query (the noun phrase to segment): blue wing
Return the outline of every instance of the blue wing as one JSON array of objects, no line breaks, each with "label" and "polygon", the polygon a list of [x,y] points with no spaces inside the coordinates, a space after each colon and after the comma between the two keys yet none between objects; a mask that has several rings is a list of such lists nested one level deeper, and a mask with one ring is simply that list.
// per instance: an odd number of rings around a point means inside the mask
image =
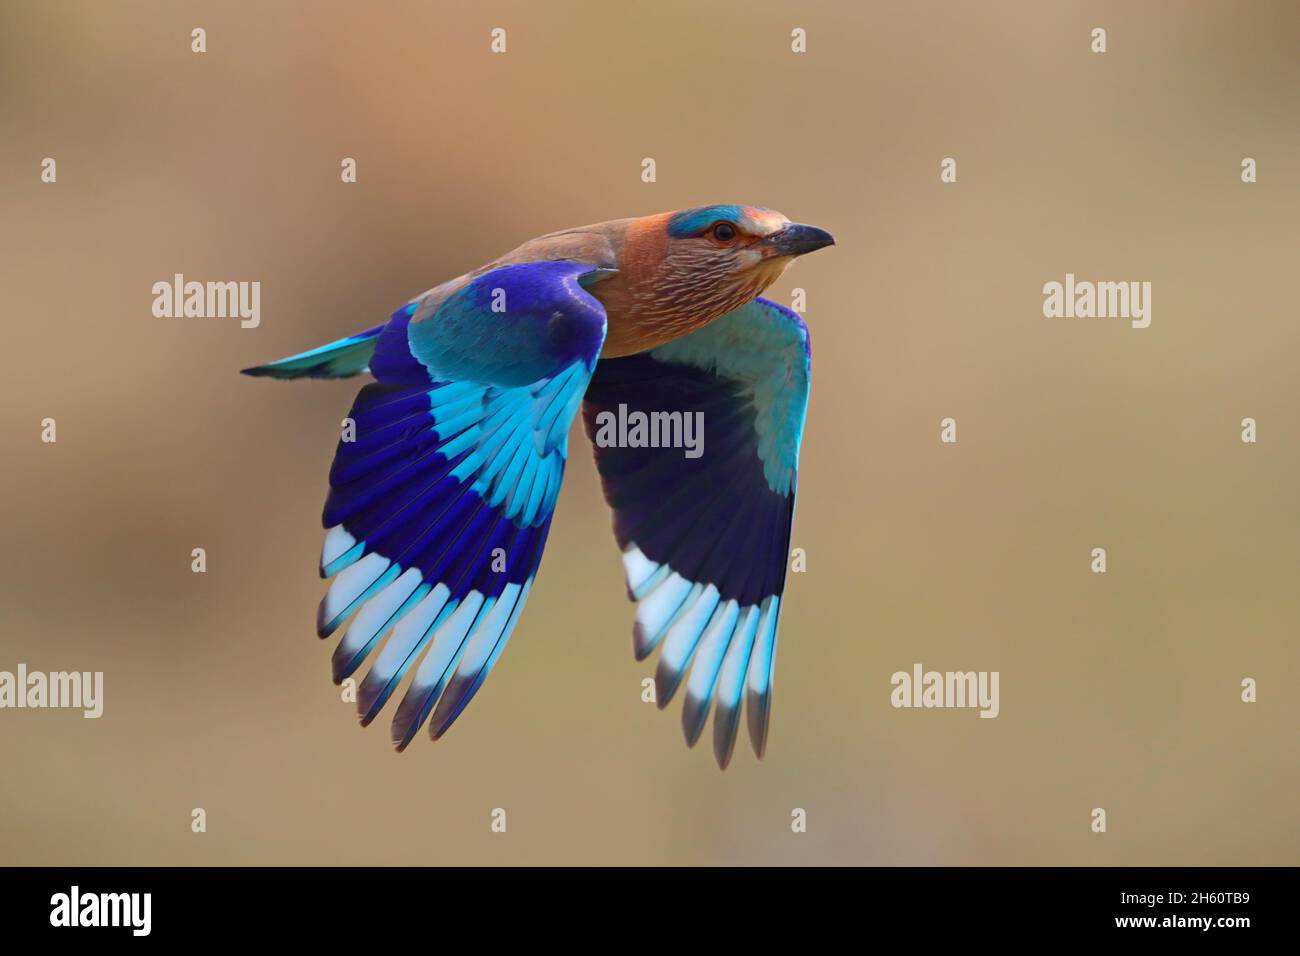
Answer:
[{"label": "blue wing", "polygon": [[241,373],[252,376],[285,379],[310,378],[335,378],[350,377],[366,371],[378,337],[386,326],[380,325],[343,339],[265,365],[244,369]]},{"label": "blue wing", "polygon": [[[683,726],[689,744],[696,743],[715,700],[714,752],[720,766],[726,767],[734,748],[742,697],[746,697],[748,730],[755,753],[761,758],[766,746],[776,639],[794,509],[798,458],[809,389],[810,352],[807,328],[798,315],[761,297],[685,337],[639,355],[600,361],[586,395],[583,414],[624,561],[630,597],[637,602],[633,649],[640,660],[662,645],[656,675],[657,700],[663,708],[686,680]],[[675,447],[629,447],[635,431],[625,426],[621,446],[611,441],[610,425],[621,419],[631,425],[639,411],[651,422],[655,413],[680,413],[702,423],[703,442],[696,458]]]},{"label": "blue wing", "polygon": [[361,389],[350,414],[356,433],[339,441],[322,521],[327,529],[321,562],[322,575],[334,579],[319,608],[318,632],[327,637],[355,614],[333,655],[333,677],[340,682],[374,657],[357,695],[362,723],[373,721],[409,670],[415,673],[393,717],[393,740],[403,750],[427,718],[434,739],[446,731],[484,681],[510,635],[537,572],[564,469],[569,428],[600,352],[605,332],[604,308],[581,286],[593,267],[571,262],[542,262],[501,267],[481,275],[434,307],[415,302],[396,313],[375,340],[368,366],[378,381]]}]

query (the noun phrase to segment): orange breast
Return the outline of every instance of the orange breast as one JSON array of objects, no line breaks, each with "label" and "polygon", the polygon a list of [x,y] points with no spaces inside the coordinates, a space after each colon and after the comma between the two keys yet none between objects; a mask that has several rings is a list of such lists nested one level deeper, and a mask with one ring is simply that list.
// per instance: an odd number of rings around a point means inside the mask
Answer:
[{"label": "orange breast", "polygon": [[658,297],[656,286],[667,248],[667,221],[671,213],[640,218],[629,226],[620,256],[618,273],[608,279],[592,286],[589,291],[604,305],[607,315],[607,332],[602,357],[616,357],[639,352],[668,340],[656,334],[654,316]]}]

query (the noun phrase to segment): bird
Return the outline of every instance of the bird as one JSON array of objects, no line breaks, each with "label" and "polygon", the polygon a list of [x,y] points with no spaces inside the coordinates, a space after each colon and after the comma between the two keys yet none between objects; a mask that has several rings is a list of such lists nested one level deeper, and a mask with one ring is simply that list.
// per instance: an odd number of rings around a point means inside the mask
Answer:
[{"label": "bird", "polygon": [[[392,741],[403,751],[426,723],[434,741],[448,730],[487,678],[512,632],[537,576],[567,459],[569,430],[581,407],[634,608],[633,651],[639,662],[658,650],[654,697],[662,710],[685,684],[681,727],[693,747],[714,712],[713,753],[723,770],[733,758],[743,700],[750,744],[760,760],[767,746],[778,621],[782,603],[810,378],[810,335],[801,314],[760,296],[796,258],[835,243],[831,234],[764,207],[722,203],[550,232],[410,300],[381,325],[242,373],[275,379],[371,377],[355,398],[331,465],[319,573],[331,581],[318,609],[317,632],[324,639],[348,625],[332,654],[332,678],[339,685],[371,661],[356,693],[359,721],[368,726],[410,674],[392,720]],[[640,414],[701,422],[699,455],[649,445],[644,434],[597,442],[601,420]]]}]

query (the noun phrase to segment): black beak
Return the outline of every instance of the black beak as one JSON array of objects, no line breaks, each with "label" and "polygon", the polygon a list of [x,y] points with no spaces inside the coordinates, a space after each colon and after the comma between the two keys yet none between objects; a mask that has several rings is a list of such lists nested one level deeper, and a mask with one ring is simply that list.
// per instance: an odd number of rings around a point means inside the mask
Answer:
[{"label": "black beak", "polygon": [[824,230],[812,226],[792,223],[780,231],[762,240],[774,250],[773,254],[779,256],[796,256],[803,255],[834,244],[834,237]]}]

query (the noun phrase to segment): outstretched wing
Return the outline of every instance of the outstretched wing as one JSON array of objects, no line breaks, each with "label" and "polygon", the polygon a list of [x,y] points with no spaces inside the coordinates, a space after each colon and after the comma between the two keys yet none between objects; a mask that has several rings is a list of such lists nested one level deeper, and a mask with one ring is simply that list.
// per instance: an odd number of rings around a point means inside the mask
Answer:
[{"label": "outstretched wing", "polygon": [[321,559],[322,576],[335,578],[320,606],[318,631],[324,638],[356,613],[333,655],[334,680],[340,682],[374,657],[357,695],[362,723],[373,720],[410,669],[416,669],[394,716],[392,739],[403,750],[427,718],[434,739],[446,731],[484,681],[510,635],[537,572],[565,465],[568,432],[606,334],[604,309],[581,285],[595,274],[589,265],[550,261],[504,266],[479,276],[432,309],[415,302],[398,312],[379,335],[369,367],[378,381],[361,389],[350,414],[355,434],[344,433],[333,463],[323,521],[327,531]]},{"label": "outstretched wing", "polygon": [[724,768],[734,749],[742,697],[746,695],[749,735],[756,755],[763,756],[768,728],[775,647],[794,508],[798,457],[809,388],[810,353],[807,327],[796,313],[760,297],[689,335],[639,355],[599,361],[584,402],[584,418],[623,557],[630,597],[637,602],[633,649],[640,660],[662,645],[656,675],[657,700],[663,708],[686,679],[683,727],[689,744],[695,745],[715,701],[714,754]]}]

